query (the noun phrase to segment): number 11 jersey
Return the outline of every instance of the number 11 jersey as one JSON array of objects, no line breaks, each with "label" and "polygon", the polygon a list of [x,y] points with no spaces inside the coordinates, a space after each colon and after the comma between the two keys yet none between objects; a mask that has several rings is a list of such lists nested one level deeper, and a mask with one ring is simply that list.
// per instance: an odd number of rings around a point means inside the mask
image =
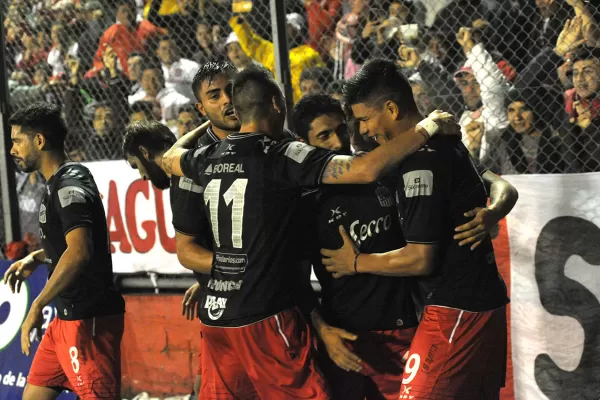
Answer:
[{"label": "number 11 jersey", "polygon": [[203,188],[205,208],[213,233],[214,257],[209,282],[202,297],[200,307],[200,318],[205,325],[230,327],[238,327],[262,320],[294,306],[293,286],[299,284],[295,280],[296,253],[293,247],[299,245],[293,240],[298,229],[292,222],[302,188],[319,185],[326,165],[335,154],[300,142],[289,140],[276,142],[261,133],[232,134],[220,143],[188,151],[181,159],[181,170]]}]

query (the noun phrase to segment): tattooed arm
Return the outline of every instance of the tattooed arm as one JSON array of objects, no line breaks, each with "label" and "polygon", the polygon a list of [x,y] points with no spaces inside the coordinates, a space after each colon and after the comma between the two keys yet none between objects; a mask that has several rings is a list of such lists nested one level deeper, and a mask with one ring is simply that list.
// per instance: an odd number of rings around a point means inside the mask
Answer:
[{"label": "tattooed arm", "polygon": [[162,159],[162,164],[161,166],[164,172],[168,175],[184,176],[184,175],[181,169],[180,161],[182,155],[195,146],[199,139],[206,131],[210,124],[209,120],[197,128],[189,132],[177,140],[170,149],[165,152]]},{"label": "tattooed arm", "polygon": [[326,184],[362,184],[374,182],[381,177],[393,167],[398,164],[404,159],[415,152],[425,144],[428,138],[427,133],[420,127],[416,127],[402,134],[385,144],[378,147],[369,153],[359,157],[345,156],[334,156],[326,166],[323,174],[321,183]]}]

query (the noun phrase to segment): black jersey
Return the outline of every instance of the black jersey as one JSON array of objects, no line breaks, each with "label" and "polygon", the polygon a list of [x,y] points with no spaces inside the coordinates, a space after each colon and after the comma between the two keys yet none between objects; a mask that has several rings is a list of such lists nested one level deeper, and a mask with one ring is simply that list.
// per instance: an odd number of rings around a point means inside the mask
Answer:
[{"label": "black jersey", "polygon": [[453,239],[455,227],[466,223],[468,218],[464,217],[465,212],[474,208],[486,206],[487,196],[483,182],[472,162],[464,145],[456,138],[436,137],[420,150],[405,160],[401,166],[396,195],[402,227],[407,243],[437,244],[439,257],[433,275],[418,279],[420,289],[416,295],[418,306],[437,305],[477,312],[491,310],[505,305],[508,301],[505,284],[500,276],[496,265],[493,247],[489,236],[473,251],[467,246],[460,247],[457,241]]},{"label": "black jersey", "polygon": [[[393,190],[380,183],[369,185],[350,185],[322,187],[317,197],[317,226],[318,248],[338,249],[343,243],[338,227],[342,224],[362,253],[375,253],[391,251],[406,245],[399,223]],[[332,325],[356,332],[414,327],[418,323],[410,291],[411,279],[364,274],[357,274],[336,279],[321,265],[321,257],[317,257],[314,261],[315,272],[321,284],[323,297],[321,308],[324,318]]]},{"label": "black jersey", "polygon": [[200,314],[203,323],[216,326],[240,326],[255,322],[294,306],[294,288],[297,278],[293,234],[297,228],[292,224],[302,187],[315,186],[320,182],[325,167],[334,154],[296,141],[289,140],[275,142],[262,134],[232,134],[220,143],[187,152],[181,159],[181,167],[185,175],[204,188],[204,202],[213,233],[213,246],[215,254],[211,272],[211,279],[202,298]]},{"label": "black jersey", "polygon": [[50,277],[67,247],[66,235],[75,228],[82,227],[90,228],[92,232],[93,254],[90,261],[83,267],[82,272],[71,285],[57,296],[54,301],[60,320],[77,320],[123,313],[125,308],[124,300],[114,287],[112,262],[107,224],[104,208],[95,182],[89,170],[80,164],[69,162],[61,166],[48,181],[43,195],[39,213],[40,233]]},{"label": "black jersey", "polygon": [[[170,200],[173,217],[172,222],[176,231],[185,235],[194,236],[198,244],[207,249],[212,251],[212,231],[204,209],[203,188],[195,183],[190,178],[180,177],[173,175],[171,179],[170,194]],[[209,127],[207,131],[198,141],[197,147],[200,147],[219,142],[220,140]],[[203,286],[207,283],[209,278],[207,274],[193,273],[199,283]]]}]

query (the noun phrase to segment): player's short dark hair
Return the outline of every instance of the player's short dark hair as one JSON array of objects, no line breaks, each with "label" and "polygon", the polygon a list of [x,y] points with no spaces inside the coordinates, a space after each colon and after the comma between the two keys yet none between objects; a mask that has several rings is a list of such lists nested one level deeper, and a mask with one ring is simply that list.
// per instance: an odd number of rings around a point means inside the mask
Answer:
[{"label": "player's short dark hair", "polygon": [[344,102],[350,105],[363,103],[369,106],[381,107],[385,102],[390,100],[397,104],[401,112],[409,111],[414,112],[418,109],[414,100],[410,83],[401,71],[399,66],[394,61],[383,59],[374,59],[364,64],[356,74],[345,83],[343,92],[344,96]]},{"label": "player's short dark hair", "polygon": [[267,117],[271,109],[273,102],[273,97],[283,108],[285,105],[284,96],[270,71],[263,67],[258,65],[252,65],[238,74],[233,81],[232,100],[239,118],[242,123],[254,120],[258,118],[263,118]]},{"label": "player's short dark hair", "polygon": [[138,157],[142,157],[138,147],[142,146],[145,147],[151,156],[155,156],[159,152],[167,150],[176,142],[175,136],[168,127],[157,121],[140,121],[138,122],[130,123],[125,129],[122,146],[122,150],[125,158],[129,155],[133,155]]},{"label": "player's short dark hair", "polygon": [[307,80],[313,80],[318,82],[321,87],[325,90],[327,86],[333,79],[332,74],[329,69],[322,67],[315,67],[313,68],[308,68],[303,70],[300,77],[300,82]]},{"label": "player's short dark hair", "polygon": [[595,59],[600,62],[600,48],[592,47],[586,46],[588,45],[584,45],[577,48],[574,53],[571,59],[572,63],[579,61],[583,61]]},{"label": "player's short dark hair", "polygon": [[345,115],[340,102],[336,100],[329,95],[323,94],[315,94],[302,97],[295,106],[293,110],[293,121],[296,134],[308,142],[308,135],[312,122],[321,115],[338,115],[345,119]]},{"label": "player's short dark hair", "polygon": [[236,67],[228,61],[211,62],[213,61],[202,64],[193,79],[192,86],[193,93],[199,103],[200,101],[200,92],[202,83],[206,81],[210,85],[219,75],[226,75],[232,79],[238,72]]},{"label": "player's short dark hair", "polygon": [[45,138],[49,149],[59,151],[64,150],[64,143],[68,131],[66,123],[61,114],[61,109],[56,105],[43,101],[39,101],[18,110],[12,115],[8,121],[11,126],[21,126],[21,132],[31,135],[41,133]]},{"label": "player's short dark hair", "polygon": [[186,104],[182,106],[181,106],[178,111],[178,114],[185,113],[190,113],[194,114],[197,118],[201,118],[201,115],[193,104]]},{"label": "player's short dark hair", "polygon": [[151,117],[148,119],[155,119],[154,110],[154,106],[152,102],[148,101],[141,100],[134,103],[130,106],[130,114],[138,113],[141,112],[145,114],[146,116]]}]

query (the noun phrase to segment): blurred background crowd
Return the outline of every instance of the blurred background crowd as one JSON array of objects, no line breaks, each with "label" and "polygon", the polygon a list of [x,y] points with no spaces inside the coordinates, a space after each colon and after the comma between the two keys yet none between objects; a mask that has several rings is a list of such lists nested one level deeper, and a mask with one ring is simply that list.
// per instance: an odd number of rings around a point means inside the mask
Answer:
[{"label": "blurred background crowd", "polygon": [[[343,85],[369,58],[382,57],[395,60],[410,80],[417,103],[425,115],[436,108],[454,113],[461,122],[464,143],[474,157],[494,172],[504,174],[600,172],[600,5],[591,0],[285,0],[286,24],[289,63],[294,103],[305,94],[325,92],[340,99]],[[152,119],[161,121],[179,135],[199,126],[203,118],[196,109],[191,83],[200,63],[227,59],[240,70],[256,62],[276,72],[269,0],[10,0],[2,2],[9,99],[12,110],[39,99],[61,104],[70,130],[67,146],[73,161],[121,160],[120,144],[123,127],[131,121]],[[18,175],[17,182],[23,232],[37,232],[37,201],[45,184],[39,175]],[[235,7],[245,9],[245,13],[233,13]]]}]

